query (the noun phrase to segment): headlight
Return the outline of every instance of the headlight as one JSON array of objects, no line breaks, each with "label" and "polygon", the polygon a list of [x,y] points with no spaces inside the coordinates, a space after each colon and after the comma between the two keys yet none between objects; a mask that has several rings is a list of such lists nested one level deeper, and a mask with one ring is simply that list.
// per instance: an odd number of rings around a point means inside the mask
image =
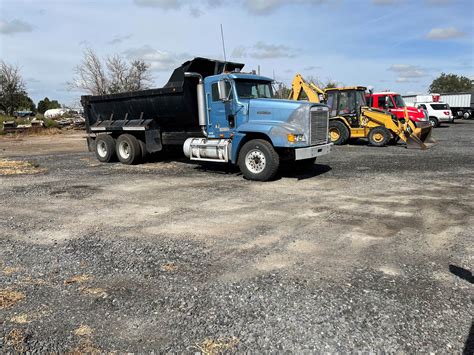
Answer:
[{"label": "headlight", "polygon": [[287,136],[288,142],[294,143],[297,142],[304,142],[305,140],[305,138],[303,134],[288,134]]}]

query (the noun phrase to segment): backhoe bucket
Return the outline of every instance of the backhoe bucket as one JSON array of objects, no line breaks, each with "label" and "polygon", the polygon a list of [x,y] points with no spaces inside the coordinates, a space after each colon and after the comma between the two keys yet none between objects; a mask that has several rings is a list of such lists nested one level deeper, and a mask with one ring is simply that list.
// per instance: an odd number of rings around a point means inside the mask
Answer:
[{"label": "backhoe bucket", "polygon": [[432,129],[431,125],[429,126],[418,128],[413,123],[409,122],[406,126],[404,132],[406,139],[406,144],[408,149],[423,149],[421,150],[427,149],[435,143],[435,140],[431,138]]}]

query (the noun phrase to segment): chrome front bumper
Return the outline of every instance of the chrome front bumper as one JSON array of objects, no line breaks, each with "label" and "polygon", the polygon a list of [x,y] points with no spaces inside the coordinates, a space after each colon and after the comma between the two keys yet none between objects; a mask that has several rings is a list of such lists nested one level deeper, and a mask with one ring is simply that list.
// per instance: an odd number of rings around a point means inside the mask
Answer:
[{"label": "chrome front bumper", "polygon": [[329,143],[321,145],[307,147],[305,148],[301,148],[295,149],[295,160],[299,160],[308,159],[324,155],[330,153],[332,144],[334,143]]}]

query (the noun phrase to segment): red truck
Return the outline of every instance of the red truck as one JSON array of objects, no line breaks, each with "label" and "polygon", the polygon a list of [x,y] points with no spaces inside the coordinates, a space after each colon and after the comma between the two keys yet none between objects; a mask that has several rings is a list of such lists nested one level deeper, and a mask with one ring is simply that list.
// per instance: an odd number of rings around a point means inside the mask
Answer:
[{"label": "red truck", "polygon": [[367,104],[371,107],[390,112],[395,115],[398,119],[405,120],[405,107],[406,107],[409,119],[413,121],[417,127],[425,127],[426,125],[430,125],[428,114],[423,110],[413,107],[406,106],[404,101],[400,94],[393,92],[380,92],[376,93],[371,93],[366,96]]}]

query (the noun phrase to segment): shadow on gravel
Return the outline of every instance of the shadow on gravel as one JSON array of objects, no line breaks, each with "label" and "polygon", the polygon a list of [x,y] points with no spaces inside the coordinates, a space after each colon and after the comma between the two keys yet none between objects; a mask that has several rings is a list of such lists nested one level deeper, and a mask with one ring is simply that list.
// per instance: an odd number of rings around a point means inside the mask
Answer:
[{"label": "shadow on gravel", "polygon": [[[474,278],[471,271],[455,265],[449,264],[449,271],[453,274],[462,279],[472,284],[474,283]],[[463,355],[470,355],[474,354],[474,321],[472,321],[468,336],[467,337],[463,351]]]},{"label": "shadow on gravel", "polygon": [[474,283],[474,278],[471,271],[468,270],[458,266],[450,264],[449,267],[449,271],[453,274],[466,281],[472,284]]}]

